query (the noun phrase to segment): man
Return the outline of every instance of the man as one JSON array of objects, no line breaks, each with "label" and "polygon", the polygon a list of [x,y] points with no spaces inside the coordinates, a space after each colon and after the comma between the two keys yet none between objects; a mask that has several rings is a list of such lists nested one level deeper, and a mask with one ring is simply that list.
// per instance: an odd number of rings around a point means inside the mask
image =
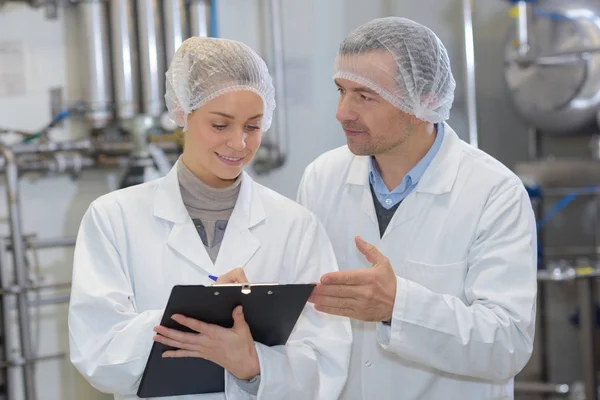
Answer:
[{"label": "man", "polygon": [[324,275],[310,299],[321,312],[352,317],[354,341],[349,376],[342,399],[513,399],[513,377],[527,364],[533,348],[536,292],[536,230],[531,204],[521,181],[507,168],[487,154],[464,143],[444,121],[448,118],[455,86],[447,53],[439,38],[428,28],[406,19],[392,17],[371,21],[352,32],[340,46],[334,79],[340,93],[337,116],[347,136],[347,145],[324,154],[306,168],[298,193],[298,201],[317,214],[328,230],[341,271]]}]

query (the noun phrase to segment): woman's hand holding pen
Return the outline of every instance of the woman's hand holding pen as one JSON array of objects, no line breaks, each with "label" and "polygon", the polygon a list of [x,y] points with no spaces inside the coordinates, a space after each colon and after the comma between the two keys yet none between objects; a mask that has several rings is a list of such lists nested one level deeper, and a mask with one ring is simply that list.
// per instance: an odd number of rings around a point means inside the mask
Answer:
[{"label": "woman's hand holding pen", "polygon": [[[240,379],[250,379],[260,374],[260,365],[252,336],[244,317],[242,307],[238,306],[234,309],[233,314],[234,325],[230,329],[206,323],[180,315],[175,315],[171,318],[192,330],[196,333],[189,333],[158,326],[154,330],[158,333],[154,337],[154,341],[179,349],[164,352],[162,357],[197,357],[209,360],[219,365]],[[218,278],[216,284],[239,283],[244,283],[248,282],[243,269],[237,268]]]},{"label": "woman's hand holding pen", "polygon": [[223,275],[218,278],[215,283],[217,285],[221,284],[244,283],[248,283],[248,280],[244,272],[243,268],[238,267],[234,269]]}]

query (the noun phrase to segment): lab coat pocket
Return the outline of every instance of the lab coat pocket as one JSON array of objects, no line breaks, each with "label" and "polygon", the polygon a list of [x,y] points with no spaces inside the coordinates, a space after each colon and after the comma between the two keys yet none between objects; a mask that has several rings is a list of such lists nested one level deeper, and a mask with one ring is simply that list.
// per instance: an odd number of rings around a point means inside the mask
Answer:
[{"label": "lab coat pocket", "polygon": [[459,297],[464,299],[464,286],[467,269],[467,259],[459,262],[448,264],[428,264],[410,260],[405,260],[402,265],[400,276],[423,286],[434,292],[442,294],[447,294]]}]

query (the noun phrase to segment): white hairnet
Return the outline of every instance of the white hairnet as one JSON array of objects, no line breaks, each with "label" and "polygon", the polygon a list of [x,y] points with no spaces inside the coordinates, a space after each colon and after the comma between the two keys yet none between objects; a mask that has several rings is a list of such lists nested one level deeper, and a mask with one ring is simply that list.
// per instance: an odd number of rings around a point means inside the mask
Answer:
[{"label": "white hairnet", "polygon": [[388,17],[373,20],[359,27],[350,33],[341,44],[335,65],[335,78],[347,79],[367,87],[379,94],[384,99],[402,111],[428,122],[437,123],[447,120],[454,97],[455,81],[453,77],[447,52],[439,38],[428,28],[406,18],[394,17]]},{"label": "white hairnet", "polygon": [[262,58],[246,45],[240,42],[219,38],[193,37],[184,41],[176,52],[166,73],[166,87],[165,100],[169,115],[177,124],[187,131],[187,115],[222,94],[233,91],[252,91],[262,98],[264,105],[262,124],[262,131],[269,130],[275,105],[274,87],[266,65]]}]

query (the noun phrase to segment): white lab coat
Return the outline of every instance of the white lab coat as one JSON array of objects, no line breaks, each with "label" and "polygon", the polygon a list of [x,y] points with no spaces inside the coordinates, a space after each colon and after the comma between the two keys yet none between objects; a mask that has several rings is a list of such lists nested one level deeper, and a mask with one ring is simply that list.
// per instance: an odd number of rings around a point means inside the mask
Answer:
[{"label": "white lab coat", "polygon": [[[213,284],[208,275],[220,275],[242,265],[250,282],[304,283],[317,281],[322,274],[338,268],[329,239],[315,216],[294,202],[255,182],[244,172],[238,200],[229,221],[216,263],[212,263],[182,201],[175,165],[166,177],[147,183],[110,193],[93,202],[82,220],[76,243],[71,300],[69,310],[70,360],[85,378],[98,390],[115,394],[115,399],[134,399],[153,341],[153,327],[159,324],[172,287],[178,284]],[[267,347],[256,343],[261,369],[261,381],[257,399],[333,399],[339,396],[347,376],[351,343],[350,320],[319,314],[309,303],[305,308],[286,346]],[[176,397],[181,400],[212,399],[255,399],[240,388],[226,371],[225,393]]]},{"label": "white lab coat", "polygon": [[353,236],[360,235],[389,258],[397,276],[397,290],[391,328],[379,323],[352,321],[354,338],[349,376],[342,400],[399,399],[449,399],[480,400],[513,399],[513,377],[524,367],[531,355],[534,335],[536,292],[536,236],[534,216],[529,198],[519,179],[498,161],[460,140],[454,131],[446,125],[442,146],[413,192],[401,203],[381,240],[368,178],[368,157],[354,156],[345,146],[324,154],[307,167],[298,192],[298,199],[321,219],[333,244],[340,270],[366,268],[370,265],[355,247]]}]

